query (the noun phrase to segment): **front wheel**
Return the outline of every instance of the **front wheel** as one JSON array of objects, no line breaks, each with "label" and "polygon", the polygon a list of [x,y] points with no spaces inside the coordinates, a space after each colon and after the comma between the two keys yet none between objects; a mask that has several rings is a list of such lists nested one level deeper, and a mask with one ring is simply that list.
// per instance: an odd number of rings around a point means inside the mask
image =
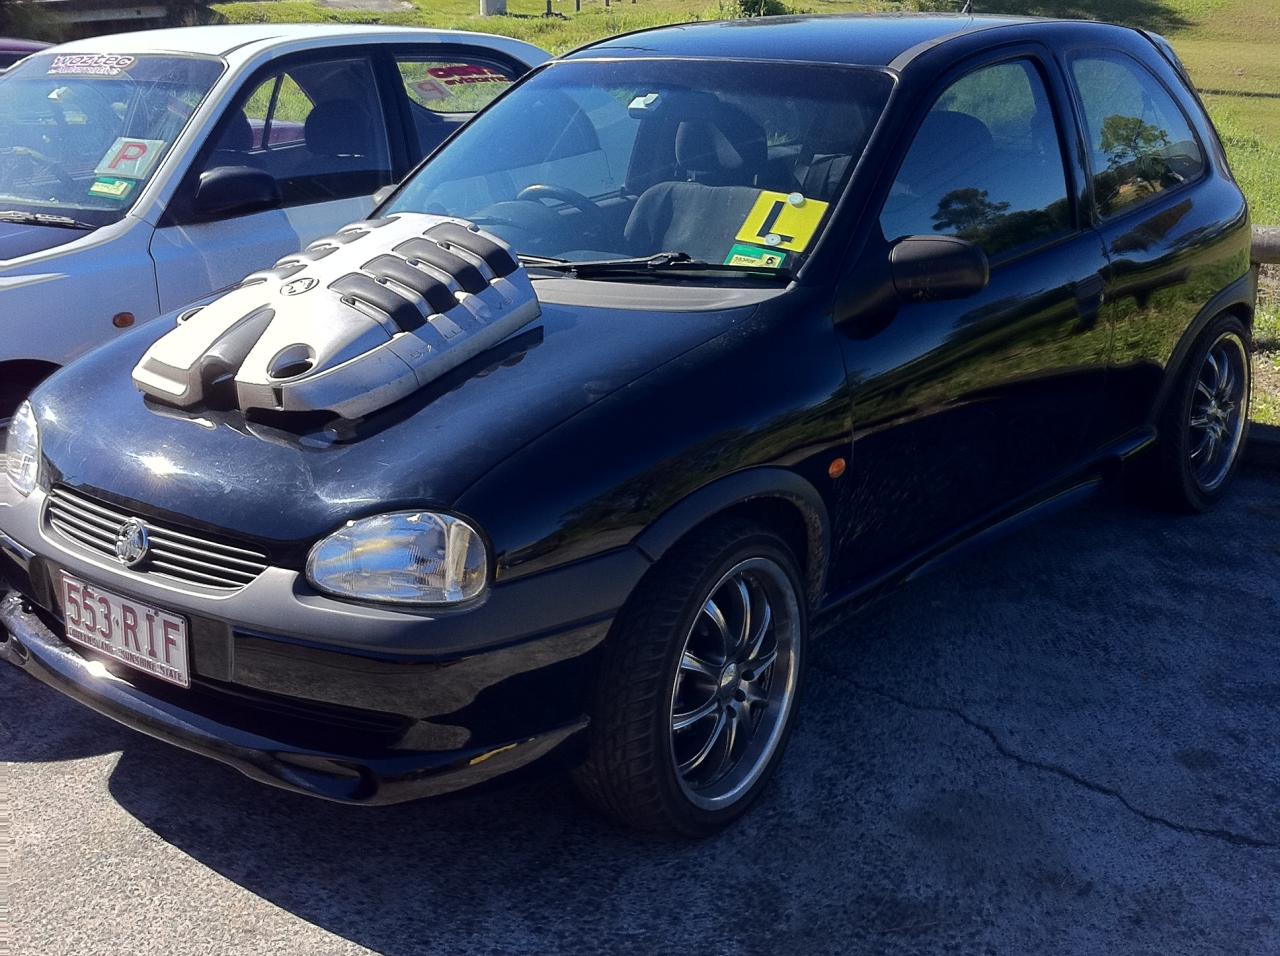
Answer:
[{"label": "front wheel", "polygon": [[742,814],[759,796],[779,763],[792,724],[802,677],[807,630],[803,591],[795,558],[784,539],[750,522],[732,520],[696,535],[663,560],[630,601],[611,636],[595,687],[588,758],[574,775],[585,796],[608,815],[634,828],[699,837],[714,832]]},{"label": "front wheel", "polygon": [[1226,491],[1237,468],[1247,434],[1252,378],[1248,330],[1238,318],[1226,314],[1209,325],[1191,352],[1160,422],[1157,481],[1164,503],[1178,510],[1197,512],[1211,507]]}]

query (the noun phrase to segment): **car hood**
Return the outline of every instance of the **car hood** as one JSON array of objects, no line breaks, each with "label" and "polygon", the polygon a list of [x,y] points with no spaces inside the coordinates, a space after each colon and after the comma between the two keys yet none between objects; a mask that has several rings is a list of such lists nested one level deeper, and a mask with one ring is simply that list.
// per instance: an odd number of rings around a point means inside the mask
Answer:
[{"label": "car hood", "polygon": [[85,235],[84,231],[56,227],[0,222],[0,263],[60,246],[81,238]]},{"label": "car hood", "polygon": [[51,378],[35,395],[49,478],[148,515],[259,542],[280,559],[355,517],[406,507],[448,507],[472,484],[509,455],[598,400],[749,317],[755,305],[728,297],[720,306],[693,311],[573,304],[544,293],[559,285],[581,300],[590,286],[615,286],[605,294],[621,300],[616,284],[550,278],[538,284],[543,314],[535,323],[400,402],[354,425],[350,434],[337,441],[321,429],[307,435],[245,420],[241,414],[175,410],[144,400],[130,376],[145,349],[172,327],[172,318],[158,320],[82,358]]}]

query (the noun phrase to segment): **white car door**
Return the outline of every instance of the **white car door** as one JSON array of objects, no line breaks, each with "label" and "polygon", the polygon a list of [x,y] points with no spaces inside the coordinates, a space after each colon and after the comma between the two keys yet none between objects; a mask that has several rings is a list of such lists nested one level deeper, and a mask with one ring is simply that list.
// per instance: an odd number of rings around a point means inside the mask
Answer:
[{"label": "white car door", "polygon": [[247,273],[266,267],[317,238],[369,214],[373,193],[393,180],[388,126],[370,57],[361,53],[333,53],[304,59],[253,77],[230,104],[210,141],[191,169],[152,238],[151,254],[155,263],[161,310],[168,311],[239,282]]}]

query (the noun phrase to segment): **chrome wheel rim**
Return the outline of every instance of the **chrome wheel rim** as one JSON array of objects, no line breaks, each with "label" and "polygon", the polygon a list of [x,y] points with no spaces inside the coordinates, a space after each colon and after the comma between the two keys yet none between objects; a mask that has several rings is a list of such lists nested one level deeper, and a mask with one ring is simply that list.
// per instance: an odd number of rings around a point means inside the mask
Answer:
[{"label": "chrome wheel rim", "polygon": [[752,558],[735,565],[711,588],[683,643],[669,703],[670,754],[678,781],[687,798],[700,808],[713,810],[729,806],[749,791],[765,772],[779,746],[791,712],[797,684],[800,644],[800,615],[797,595],[791,580],[781,566],[768,558]]},{"label": "chrome wheel rim", "polygon": [[1201,490],[1211,493],[1227,479],[1239,450],[1247,418],[1251,367],[1246,346],[1235,332],[1226,332],[1216,340],[1208,352],[1196,380],[1188,423],[1188,454],[1191,472]]}]

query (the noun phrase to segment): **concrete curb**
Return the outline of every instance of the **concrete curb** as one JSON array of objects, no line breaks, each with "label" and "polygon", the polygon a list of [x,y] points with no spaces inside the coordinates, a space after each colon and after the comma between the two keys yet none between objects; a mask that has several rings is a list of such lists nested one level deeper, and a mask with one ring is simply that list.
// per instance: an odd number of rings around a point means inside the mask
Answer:
[{"label": "concrete curb", "polygon": [[1255,423],[1251,423],[1247,444],[1244,449],[1244,463],[1251,466],[1275,470],[1280,470],[1280,427]]}]

